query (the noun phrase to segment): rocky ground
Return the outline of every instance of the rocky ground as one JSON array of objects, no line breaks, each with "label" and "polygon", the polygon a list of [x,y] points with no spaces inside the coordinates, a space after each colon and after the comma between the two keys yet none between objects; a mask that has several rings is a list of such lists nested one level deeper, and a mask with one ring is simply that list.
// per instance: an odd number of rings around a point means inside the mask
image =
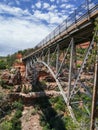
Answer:
[{"label": "rocky ground", "polygon": [[22,130],[42,130],[42,127],[40,126],[39,117],[38,113],[36,113],[34,107],[32,106],[25,106],[24,108],[23,115],[21,119],[22,123]]},{"label": "rocky ground", "polygon": [[[40,119],[39,121],[40,116],[38,112],[37,110],[36,112],[36,107],[35,109],[33,105],[32,104],[32,103],[28,105],[28,102],[28,101],[33,100],[32,97],[33,94],[33,97],[46,96],[46,95],[52,97],[50,96],[56,95],[54,96],[59,95],[60,95],[60,93],[53,90],[56,85],[55,83],[51,83],[47,85],[48,87],[44,88],[48,90],[46,90],[41,93],[39,91],[35,93],[30,91],[32,90],[30,89],[32,89],[30,84],[28,83],[30,82],[23,82],[27,80],[25,78],[22,83],[20,83],[21,81],[17,80],[18,76],[20,77],[19,71],[18,73],[17,70],[15,75],[15,73],[11,73],[7,70],[3,72],[2,73],[0,77],[1,80],[0,81],[4,81],[2,82],[4,86],[0,86],[0,97],[2,94],[2,99],[7,95],[11,94],[13,93],[15,98],[11,97],[11,99],[17,100],[17,96],[16,96],[17,94],[20,95],[21,98],[21,95],[24,102],[25,103],[27,103],[27,104],[24,104],[24,107],[22,113],[22,117],[20,118],[21,122],[21,126],[22,130],[42,130],[42,128],[40,124]],[[6,114],[3,119],[5,122],[6,118],[8,120],[12,118],[13,116],[12,112],[11,114],[7,115]],[[10,85],[10,89],[9,87]],[[49,91],[50,90],[52,91]]]},{"label": "rocky ground", "polygon": [[[23,106],[22,115],[20,119],[21,121],[21,130],[42,130],[43,128],[41,127],[40,120],[40,113],[42,112],[45,114],[48,113],[48,115],[51,115],[51,110],[49,114],[48,111],[48,109],[50,110],[53,109],[52,111],[54,112],[54,107],[56,111],[55,111],[57,115],[61,115],[65,116],[65,118],[67,114],[68,115],[67,111],[65,109],[65,102],[63,105],[62,100],[58,100],[51,105],[51,104],[49,101],[50,100],[46,100],[46,104],[48,102],[48,105],[50,106],[43,108],[45,107],[41,105],[43,104],[38,105],[40,106],[40,110],[36,110],[36,107],[34,107],[34,104],[32,105],[33,100],[36,98],[43,97],[47,96],[50,97],[50,98],[59,96],[59,98],[61,94],[60,93],[57,89],[58,88],[52,77],[47,73],[42,73],[42,70],[39,79],[40,80],[35,88],[32,89],[32,87],[30,83],[26,78],[20,77],[21,76],[19,71],[16,71],[16,75],[15,73],[11,73],[7,71],[3,71],[5,72],[1,74],[0,79],[4,82],[0,82],[2,83],[0,84],[4,86],[0,86],[0,102],[1,102],[6,99],[3,98],[7,96],[5,95],[10,95],[11,101],[19,101],[21,98],[23,102]],[[87,77],[88,81],[92,78],[92,75],[89,75],[83,74],[82,78],[83,81],[85,77],[86,79]],[[13,116],[12,112],[11,114],[4,117],[3,120],[9,119]],[[61,82],[67,85],[66,86],[68,85],[65,79]],[[80,90],[84,93],[85,93],[84,88],[83,88]],[[82,105],[80,104],[81,109],[83,107],[83,103]],[[66,88],[63,88],[65,91],[66,93]],[[59,101],[58,103],[57,105],[57,101]],[[55,118],[56,114],[54,117],[54,120]],[[59,113],[56,112],[59,111]],[[36,90],[37,88],[37,92]],[[52,99],[51,101],[53,101]],[[44,109],[44,111],[42,110]],[[43,112],[45,111],[45,113]],[[54,129],[56,130],[56,128]],[[22,80],[19,80],[20,79]],[[57,116],[58,117],[60,116]],[[6,118],[7,117],[9,118]]]}]

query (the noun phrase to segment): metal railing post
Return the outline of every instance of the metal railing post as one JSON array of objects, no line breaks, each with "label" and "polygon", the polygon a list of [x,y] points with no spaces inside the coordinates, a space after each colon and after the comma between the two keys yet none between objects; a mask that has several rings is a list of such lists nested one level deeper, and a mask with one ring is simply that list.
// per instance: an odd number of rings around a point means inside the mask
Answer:
[{"label": "metal railing post", "polygon": [[89,13],[89,4],[90,4],[89,0],[86,0],[87,9],[88,17],[89,18],[90,18]]},{"label": "metal railing post", "polygon": [[76,15],[76,10],[74,10],[75,16],[75,24],[77,21],[77,17],[76,19],[77,13]]},{"label": "metal railing post", "polygon": [[66,22],[66,31],[67,29],[67,19],[65,20]]}]

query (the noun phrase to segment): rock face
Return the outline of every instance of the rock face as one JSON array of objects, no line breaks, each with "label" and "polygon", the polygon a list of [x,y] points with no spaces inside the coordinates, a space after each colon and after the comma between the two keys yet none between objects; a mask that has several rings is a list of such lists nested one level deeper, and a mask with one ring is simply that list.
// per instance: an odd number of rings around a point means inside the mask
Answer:
[{"label": "rock face", "polygon": [[1,80],[3,80],[5,84],[9,84],[9,81],[11,77],[10,73],[6,71],[7,72],[4,72],[1,76]]},{"label": "rock face", "polygon": [[22,76],[25,76],[25,72],[26,70],[25,65],[22,61],[22,54],[20,53],[19,52],[16,56],[16,60],[13,65],[13,68],[17,69],[20,68],[20,72]]},{"label": "rock face", "polygon": [[12,79],[13,80],[13,84],[15,85],[19,84],[18,85],[22,83],[22,79],[21,74],[19,69],[18,69]]},{"label": "rock face", "polygon": [[1,75],[1,79],[5,84],[10,85],[20,85],[22,81],[22,79],[21,74],[19,69],[17,70],[13,73],[12,73],[9,71],[8,70],[4,71],[5,72]]}]

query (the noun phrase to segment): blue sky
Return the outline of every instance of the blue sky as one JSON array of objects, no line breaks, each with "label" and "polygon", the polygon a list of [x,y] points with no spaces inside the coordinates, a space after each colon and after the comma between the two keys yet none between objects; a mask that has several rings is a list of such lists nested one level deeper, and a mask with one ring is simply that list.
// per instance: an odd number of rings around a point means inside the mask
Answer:
[{"label": "blue sky", "polygon": [[28,48],[32,48],[36,45],[46,36],[59,24],[65,19],[66,19],[68,15],[72,13],[84,0],[0,0],[0,56],[11,54],[19,50]]}]

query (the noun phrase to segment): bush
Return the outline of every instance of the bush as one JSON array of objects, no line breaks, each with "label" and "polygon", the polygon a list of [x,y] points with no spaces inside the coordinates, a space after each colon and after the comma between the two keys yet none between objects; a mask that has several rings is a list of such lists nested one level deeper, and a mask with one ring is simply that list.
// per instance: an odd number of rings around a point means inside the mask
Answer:
[{"label": "bush", "polygon": [[33,109],[31,113],[32,115],[36,115],[37,113],[37,109]]},{"label": "bush", "polygon": [[81,66],[81,64],[77,64],[77,68],[80,68]]},{"label": "bush", "polygon": [[80,130],[79,126],[75,123],[73,121],[71,117],[64,117],[63,120],[64,121],[66,125],[66,129],[69,130]]},{"label": "bush", "polygon": [[40,116],[40,124],[42,127],[46,126],[46,122],[47,122],[45,117],[42,113]]},{"label": "bush", "polygon": [[[14,115],[10,121],[4,121],[1,126],[0,130],[21,130],[21,124],[20,117],[22,116],[23,104],[20,102],[14,102],[13,104],[13,108],[17,110],[16,111]],[[5,111],[11,110],[11,108],[7,105],[4,110]],[[2,113],[0,113],[0,117],[2,117]]]},{"label": "bush", "polygon": [[0,100],[2,100],[4,96],[3,93],[0,93]]},{"label": "bush", "polygon": [[12,125],[12,129],[10,130],[21,130],[21,121],[15,117],[13,117],[11,121]]},{"label": "bush", "polygon": [[22,111],[21,110],[17,110],[14,116],[14,117],[19,118],[22,116]]},{"label": "bush", "polygon": [[0,84],[2,88],[7,88],[6,83],[4,80],[0,80]]},{"label": "bush", "polygon": [[0,62],[0,69],[6,69],[6,62],[2,60]]},{"label": "bush", "polygon": [[51,130],[48,123],[43,127],[43,129],[41,130]]},{"label": "bush", "polygon": [[13,107],[22,111],[23,109],[23,104],[20,102],[15,101],[13,104]]},{"label": "bush", "polygon": [[[65,127],[63,120],[59,118],[57,118],[56,120],[55,118],[53,125],[55,127],[52,127],[56,129],[54,130],[66,130]],[[69,130],[69,129],[68,128],[68,130]]]},{"label": "bush", "polygon": [[4,121],[1,125],[1,129],[0,130],[13,130],[12,127],[12,123],[9,121]]},{"label": "bush", "polygon": [[59,97],[55,97],[50,99],[50,103],[52,104],[56,103],[59,99]]},{"label": "bush", "polygon": [[59,96],[59,97],[52,98],[50,101],[53,105],[54,103],[54,109],[57,110],[61,111],[65,111],[65,104],[62,98],[62,97]]},{"label": "bush", "polygon": [[56,110],[61,111],[65,111],[65,105],[64,104],[60,102],[61,103],[57,102],[59,103],[56,103],[54,107],[55,107]]}]

